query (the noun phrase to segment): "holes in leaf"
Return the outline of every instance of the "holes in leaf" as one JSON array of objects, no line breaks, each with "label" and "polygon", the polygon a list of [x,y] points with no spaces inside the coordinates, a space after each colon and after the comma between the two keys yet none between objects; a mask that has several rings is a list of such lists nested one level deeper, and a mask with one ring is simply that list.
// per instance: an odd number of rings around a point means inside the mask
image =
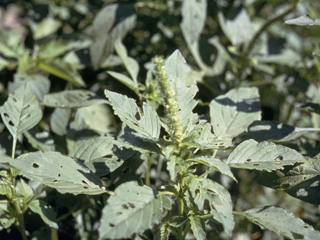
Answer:
[{"label": "holes in leaf", "polygon": [[25,115],[21,118],[21,121],[26,119],[30,118],[31,115],[29,114]]},{"label": "holes in leaf", "polygon": [[41,166],[39,164],[35,163],[33,163],[32,166],[34,168],[39,168]]},{"label": "holes in leaf", "polygon": [[61,177],[61,174],[59,172],[58,177]]},{"label": "holes in leaf", "polygon": [[10,117],[8,113],[4,113],[3,115],[8,118]]},{"label": "holes in leaf", "polygon": [[129,202],[128,204],[130,208],[135,208],[135,205],[134,204]]},{"label": "holes in leaf", "polygon": [[276,161],[280,161],[284,159],[282,155],[278,155],[273,159]]},{"label": "holes in leaf", "polygon": [[87,185],[89,185],[89,184],[86,180],[82,180],[82,184],[83,183]]},{"label": "holes in leaf", "polygon": [[30,107],[30,104],[29,104],[25,106],[24,105],[23,110],[24,110]]},{"label": "holes in leaf", "polygon": [[251,162],[253,160],[251,159],[247,159],[246,162]]},{"label": "holes in leaf", "polygon": [[117,212],[116,215],[122,215],[122,212]]},{"label": "holes in leaf", "polygon": [[255,163],[254,162],[253,166],[259,166],[261,164]]},{"label": "holes in leaf", "polygon": [[129,208],[126,204],[122,204],[123,209],[129,209]]},{"label": "holes in leaf", "polygon": [[85,96],[81,93],[79,93],[79,96],[83,98]]},{"label": "holes in leaf", "polygon": [[87,93],[87,97],[89,98],[94,96],[95,95],[91,93]]},{"label": "holes in leaf", "polygon": [[111,223],[109,225],[110,227],[114,227],[115,225]]},{"label": "holes in leaf", "polygon": [[14,97],[12,98],[14,102],[17,102],[17,99]]},{"label": "holes in leaf", "polygon": [[54,179],[53,182],[55,183],[60,181],[58,179]]},{"label": "holes in leaf", "polygon": [[15,126],[13,122],[11,120],[7,123],[11,126],[14,127]]}]

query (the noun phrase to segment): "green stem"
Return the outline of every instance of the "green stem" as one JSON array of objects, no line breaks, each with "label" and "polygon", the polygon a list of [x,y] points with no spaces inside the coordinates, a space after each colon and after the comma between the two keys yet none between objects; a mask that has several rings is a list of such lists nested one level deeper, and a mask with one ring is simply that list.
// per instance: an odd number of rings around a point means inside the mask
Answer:
[{"label": "green stem", "polygon": [[58,240],[59,239],[58,236],[58,231],[56,229],[52,228],[51,229],[51,240]]},{"label": "green stem", "polygon": [[[27,240],[25,226],[24,220],[23,213],[21,210],[18,200],[19,199],[13,199],[13,203],[15,211],[17,215],[19,227],[19,230],[21,234],[23,240]],[[15,195],[15,191],[14,187],[15,183],[14,174],[14,169],[12,168],[10,168],[11,178],[11,185],[13,196]],[[15,153],[17,141],[17,140],[14,136],[13,140],[12,149],[12,159],[16,158],[15,157]]]},{"label": "green stem", "polygon": [[277,21],[281,19],[291,12],[296,8],[296,4],[294,4],[291,6],[282,13],[280,15],[276,16],[270,20],[264,23],[261,28],[260,28],[258,32],[256,32],[254,36],[251,40],[244,54],[246,56],[248,56],[251,52],[255,44],[259,38],[262,33],[272,24]]}]

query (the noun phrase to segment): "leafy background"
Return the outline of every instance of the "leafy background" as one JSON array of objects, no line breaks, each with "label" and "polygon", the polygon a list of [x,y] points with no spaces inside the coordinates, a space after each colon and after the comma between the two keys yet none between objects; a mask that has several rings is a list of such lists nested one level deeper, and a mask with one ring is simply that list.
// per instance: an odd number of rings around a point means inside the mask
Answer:
[{"label": "leafy background", "polygon": [[[149,169],[147,162],[131,150],[127,149],[115,153],[108,138],[99,135],[108,134],[116,136],[123,131],[118,117],[114,115],[104,96],[105,89],[123,94],[141,101],[146,100],[155,106],[159,105],[161,97],[148,74],[151,59],[156,55],[170,56],[177,48],[194,70],[189,77],[197,81],[198,92],[195,98],[198,103],[194,111],[204,118],[209,118],[209,101],[232,90],[241,87],[256,87],[260,97],[263,122],[252,124],[247,135],[234,139],[236,146],[246,139],[263,140],[273,140],[298,151],[309,157],[315,157],[319,152],[320,104],[319,73],[319,27],[315,23],[304,26],[285,24],[285,20],[292,19],[308,14],[313,19],[319,18],[320,6],[314,1],[267,1],[257,0],[235,1],[183,1],[167,0],[145,1],[66,1],[60,0],[45,2],[35,1],[9,1],[1,3],[0,65],[0,104],[4,109],[1,113],[14,111],[11,105],[4,105],[9,95],[25,83],[30,83],[22,92],[16,92],[17,96],[24,95],[29,101],[30,91],[34,94],[30,104],[37,99],[40,103],[34,109],[42,109],[43,115],[40,122],[34,126],[24,125],[9,130],[1,122],[0,153],[10,156],[13,141],[17,141],[16,156],[30,152],[24,159],[31,169],[33,159],[41,158],[41,154],[31,153],[36,150],[47,151],[55,150],[65,155],[66,168],[70,167],[67,163],[69,158],[73,157],[92,164],[91,169],[101,176],[105,186],[112,191],[122,183],[132,180],[140,181],[146,171],[150,171],[151,183],[155,188],[171,180],[163,167],[156,165]],[[268,178],[259,172],[239,169],[234,171],[238,184],[232,182],[225,176],[218,174],[210,176],[229,189],[235,210],[240,211],[264,205],[282,206],[319,230],[319,208],[315,205],[298,200],[280,191],[260,186],[259,182],[269,186]],[[97,227],[108,195],[79,195],[63,194],[63,184],[60,190],[48,189],[41,200],[52,207],[57,217],[54,221],[59,224],[59,238],[64,239],[98,239]],[[263,230],[237,215],[233,239],[281,239],[276,234]],[[45,239],[52,234],[35,212],[29,210],[25,216],[26,227],[34,239]],[[0,239],[20,239],[20,234],[15,227],[0,232]],[[74,191],[79,194],[83,184],[100,185],[100,179],[84,183],[79,179],[71,179],[71,184],[79,186]],[[95,143],[101,146],[92,154],[88,154],[91,144],[83,142],[87,137],[95,137]],[[27,109],[22,116],[40,119],[39,110]],[[108,166],[101,164],[103,158],[111,158]],[[51,182],[44,173],[40,172],[40,178]],[[229,156],[231,149],[218,154]],[[16,122],[11,116],[7,120],[8,124]],[[22,177],[20,188],[27,188]],[[2,225],[10,224],[10,220],[3,219]],[[160,134],[155,129],[150,138]],[[144,108],[144,114],[153,115],[148,110]],[[218,238],[229,239],[222,234]],[[107,200],[112,204],[112,196]],[[108,100],[112,102],[110,94]]]}]

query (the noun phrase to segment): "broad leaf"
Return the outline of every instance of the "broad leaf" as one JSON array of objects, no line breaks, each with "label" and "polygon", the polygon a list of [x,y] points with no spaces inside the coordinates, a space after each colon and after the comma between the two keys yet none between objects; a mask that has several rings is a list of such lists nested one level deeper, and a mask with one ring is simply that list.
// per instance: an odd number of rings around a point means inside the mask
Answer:
[{"label": "broad leaf", "polygon": [[303,15],[305,16],[300,16],[300,17],[288,20],[285,21],[285,24],[297,25],[302,26],[319,26],[320,24],[320,19],[317,19],[313,20],[307,15]]},{"label": "broad leaf", "polygon": [[123,74],[111,71],[108,71],[107,73],[129,88],[134,91],[136,91],[136,86],[132,79],[130,79],[130,78]]},{"label": "broad leaf", "polygon": [[71,193],[75,195],[80,194],[87,194],[94,195],[108,192],[102,187],[102,183],[98,177],[76,161],[69,157],[64,156],[57,152],[47,152],[45,153],[39,152],[29,153],[21,155],[18,159],[11,160],[9,164],[22,172],[23,175],[32,180],[37,181],[43,184],[56,189],[57,190],[62,193]]},{"label": "broad leaf", "polygon": [[79,86],[85,87],[86,85],[81,76],[78,72],[74,65],[67,62],[61,59],[52,59],[54,60],[47,61],[43,61],[38,64],[39,69],[40,69],[48,73],[75,84]]},{"label": "broad leaf", "polygon": [[191,214],[189,217],[191,228],[193,234],[197,240],[205,240],[206,238],[206,234],[204,225],[201,219],[198,215]]},{"label": "broad leaf", "polygon": [[41,200],[32,200],[28,205],[31,211],[35,213],[39,214],[43,221],[51,228],[58,229],[58,225],[56,222],[56,217],[54,212],[52,208],[48,206]]},{"label": "broad leaf", "polygon": [[65,91],[54,93],[52,93],[45,95],[43,102],[43,106],[44,105],[48,107],[69,108],[76,108],[85,107],[96,104],[107,103],[107,101],[99,97],[93,92],[86,90],[65,90]]},{"label": "broad leaf", "polygon": [[140,186],[135,182],[127,182],[122,184],[115,190],[115,194],[109,198],[106,205],[103,210],[99,230],[100,239],[117,239],[130,238],[135,233],[141,233],[146,230],[152,228],[154,224],[160,223],[163,218],[171,208],[171,201],[167,196],[161,195],[156,198],[151,188],[147,186]]},{"label": "broad leaf", "polygon": [[155,153],[161,153],[161,150],[158,145],[154,142],[148,141],[150,140],[144,141],[147,139],[143,139],[138,135],[131,129],[124,124],[123,123],[121,133],[119,137],[115,143],[115,145],[121,148],[123,147],[128,149],[132,149],[141,153],[150,153],[154,152]]},{"label": "broad leaf", "polygon": [[135,100],[124,95],[109,91],[105,89],[105,94],[112,106],[116,115],[118,115],[122,122],[128,125],[133,130],[137,131],[137,136],[154,141],[158,140],[160,133],[160,120],[155,110],[151,106],[144,102],[142,108],[142,113],[135,102]]},{"label": "broad leaf", "polygon": [[24,132],[24,135],[28,140],[32,147],[40,151],[54,151],[55,149],[55,143],[52,137],[49,132],[45,131],[39,132],[34,128],[29,131]]},{"label": "broad leaf", "polygon": [[184,2],[183,0],[182,11],[182,15],[183,19],[181,25],[181,29],[187,43],[191,45],[192,44],[199,41],[199,38],[205,24],[206,16],[207,5],[207,1],[205,0],[185,0]]},{"label": "broad leaf", "polygon": [[28,85],[24,84],[19,88],[16,91],[13,96],[10,93],[9,97],[5,103],[0,109],[1,116],[6,126],[15,140],[19,135],[35,126],[42,118],[42,112],[37,99],[35,95],[31,91]]},{"label": "broad leaf", "polygon": [[71,115],[71,109],[69,109],[55,108],[52,114],[51,113],[50,124],[51,130],[56,134],[60,136],[62,136],[66,134],[67,132],[67,126],[68,126]]},{"label": "broad leaf", "polygon": [[138,83],[137,79],[139,71],[139,65],[135,59],[128,56],[127,51],[125,47],[121,41],[121,39],[117,39],[114,46],[117,53],[128,72],[135,86],[135,89],[138,90]]},{"label": "broad leaf", "polygon": [[320,204],[320,160],[317,158],[313,159],[310,159],[306,162],[290,169],[289,170],[279,171],[276,173],[265,173],[259,178],[259,182],[264,185],[272,188],[284,190],[292,196],[304,201],[314,204]]},{"label": "broad leaf", "polygon": [[89,129],[94,131],[99,134],[104,134],[108,132],[110,132],[112,124],[113,118],[112,114],[110,110],[110,107],[105,104],[96,104],[85,107],[84,107],[77,109],[75,114],[74,121],[70,124],[70,128],[80,130],[85,129]]},{"label": "broad leaf", "polygon": [[245,135],[249,138],[251,138],[257,141],[260,141],[271,140],[275,142],[286,142],[294,140],[301,136],[310,132],[316,131],[320,131],[320,129],[318,128],[305,128],[295,127],[287,124],[275,122],[267,121],[256,121],[251,124],[248,129],[248,133]]},{"label": "broad leaf", "polygon": [[207,9],[207,0],[184,0],[182,6],[181,15],[182,13],[182,21],[180,25],[182,33],[189,48],[192,54],[199,66],[203,70],[207,70],[208,67],[206,65],[203,61],[200,55],[199,48],[199,43],[200,35],[204,27],[206,19]]},{"label": "broad leaf", "polygon": [[254,140],[247,140],[236,147],[233,151],[228,157],[227,162],[230,167],[239,168],[260,170],[273,171],[284,168],[284,166],[289,165],[293,165],[300,162],[305,162],[304,157],[295,150],[279,145],[273,144],[275,143],[263,142],[259,143]]},{"label": "broad leaf", "polygon": [[48,93],[50,88],[50,82],[48,78],[44,76],[39,74],[29,75],[19,74],[15,74],[14,77],[14,81],[13,83],[9,83],[8,90],[9,88],[9,92],[13,94],[19,87],[26,83],[28,83],[31,91],[35,94],[38,100],[42,102],[44,95]]},{"label": "broad leaf", "polygon": [[193,197],[195,202],[200,210],[204,210],[205,202],[208,201],[214,219],[222,224],[226,233],[231,236],[235,224],[232,211],[232,204],[231,197],[228,191],[224,187],[217,183],[209,179],[204,179],[192,178],[190,185],[190,191]]},{"label": "broad leaf", "polygon": [[202,157],[198,157],[191,160],[194,161],[195,161],[210,167],[210,169],[216,170],[225,175],[228,176],[234,180],[237,181],[230,169],[230,167],[224,162],[223,162],[219,159],[213,157],[203,156]]},{"label": "broad leaf", "polygon": [[54,41],[50,41],[48,44],[40,46],[39,54],[39,58],[44,59],[56,58],[74,49],[79,49],[87,47],[90,45],[90,42],[80,41],[66,41],[56,40]]},{"label": "broad leaf", "polygon": [[197,103],[194,98],[198,90],[197,86],[195,81],[187,82],[184,77],[186,75],[191,71],[190,67],[186,63],[184,58],[178,49],[174,53],[169,56],[165,63],[165,68],[167,75],[168,81],[173,90],[174,90],[177,103],[177,110],[180,117],[180,123],[183,127],[185,138],[194,127],[194,123],[198,121],[198,115],[192,112]]},{"label": "broad leaf", "polygon": [[219,12],[219,22],[222,29],[225,34],[234,46],[238,46],[244,43],[247,43],[252,38],[254,31],[249,15],[245,9],[246,8],[242,8],[242,9],[236,17],[232,20],[226,20],[221,12],[220,14]]},{"label": "broad leaf", "polygon": [[77,141],[71,152],[70,152],[69,156],[72,157],[83,160],[84,162],[88,162],[97,159],[104,157],[108,155],[113,154],[112,150],[113,146],[113,141],[114,141],[112,137],[104,136],[99,136],[101,137],[91,138],[87,140],[83,140]]},{"label": "broad leaf", "polygon": [[34,39],[38,39],[37,40],[48,36],[54,33],[59,29],[62,24],[60,21],[52,17],[46,17],[48,18],[44,18],[39,24],[34,24],[36,23],[30,24],[30,25],[33,31],[33,35]]},{"label": "broad leaf", "polygon": [[286,238],[294,240],[300,239],[307,240],[311,240],[320,239],[320,232],[314,230],[312,226],[308,225],[299,218],[296,217],[292,214],[287,213],[284,208],[270,206],[268,207],[261,207],[253,209],[248,210],[244,212],[238,213],[239,214],[246,217],[247,219],[263,228],[266,228]]},{"label": "broad leaf", "polygon": [[320,104],[308,102],[306,103],[301,103],[296,105],[296,107],[308,112],[312,112],[320,114]]},{"label": "broad leaf", "polygon": [[95,69],[99,68],[104,61],[109,57],[113,50],[114,42],[118,39],[123,39],[127,32],[135,26],[136,16],[134,10],[133,5],[129,4],[109,4],[98,12],[93,22],[92,31],[93,38],[94,40],[90,47],[90,53],[92,64]]},{"label": "broad leaf", "polygon": [[211,101],[210,106],[210,113],[211,123],[214,130],[214,134],[218,137],[222,139],[227,138],[232,138],[237,136],[247,130],[248,126],[255,120],[260,120],[261,116],[258,88],[240,88],[238,89],[234,89],[230,91],[226,94],[218,97]]}]

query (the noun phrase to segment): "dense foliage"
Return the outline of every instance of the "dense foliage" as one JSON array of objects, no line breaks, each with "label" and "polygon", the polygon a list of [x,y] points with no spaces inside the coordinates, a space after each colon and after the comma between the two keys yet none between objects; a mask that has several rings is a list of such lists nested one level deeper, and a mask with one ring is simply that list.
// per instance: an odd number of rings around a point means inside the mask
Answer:
[{"label": "dense foliage", "polygon": [[214,0],[94,1],[59,0],[49,1],[2,1],[0,33],[0,115],[0,239],[192,239],[320,239],[320,151],[319,142],[320,120],[320,40],[319,36],[320,16],[320,4],[315,1]]}]

